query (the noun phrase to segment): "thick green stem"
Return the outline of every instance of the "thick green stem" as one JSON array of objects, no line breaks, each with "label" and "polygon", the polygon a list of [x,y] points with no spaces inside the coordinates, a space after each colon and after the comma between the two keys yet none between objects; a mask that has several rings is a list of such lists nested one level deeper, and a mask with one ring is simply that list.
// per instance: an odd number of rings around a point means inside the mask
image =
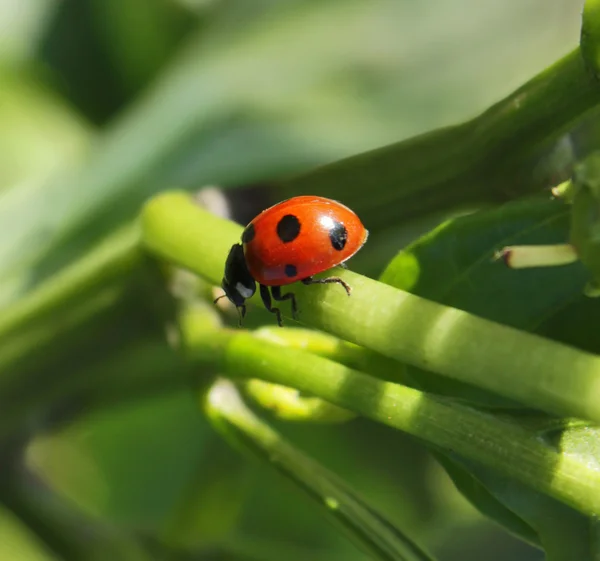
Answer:
[{"label": "thick green stem", "polygon": [[511,409],[522,409],[522,405],[468,384],[456,381],[449,387],[442,376],[429,371],[412,369],[395,360],[357,345],[319,331],[299,328],[285,328],[265,326],[253,331],[256,337],[278,344],[303,350],[360,371],[365,372],[382,380],[401,384],[418,389],[425,389],[434,394],[450,397],[486,408],[506,410]]},{"label": "thick green stem", "polygon": [[244,331],[217,331],[208,334],[205,329],[196,329],[194,314],[190,314],[181,322],[189,357],[212,365],[230,377],[258,378],[275,383],[292,386],[377,421],[408,433],[444,450],[452,452],[498,471],[544,493],[556,498],[587,514],[600,513],[600,474],[586,457],[562,454],[554,447],[544,443],[534,431],[528,431],[514,423],[503,421],[499,418],[401,385],[380,381],[362,373],[326,359],[301,351],[267,343]]},{"label": "thick green stem", "polygon": [[293,179],[282,185],[282,197],[305,193],[314,193],[343,200],[349,206],[360,209],[365,222],[385,226],[396,226],[401,222],[436,211],[517,197],[539,188],[546,180],[534,177],[536,162],[557,140],[600,103],[600,85],[587,70],[579,48],[575,50],[474,119],[454,127],[442,129],[338,161]]},{"label": "thick green stem", "polygon": [[[461,310],[441,305],[347,271],[338,272],[354,289],[350,298],[336,286],[294,286],[302,323],[315,327],[404,363],[410,364],[490,391],[532,407],[560,415],[580,417],[600,422],[600,358],[558,343],[477,317]],[[146,205],[143,215],[143,235],[145,246],[158,256],[196,272],[216,284],[220,282],[226,256],[231,244],[239,240],[242,227],[212,215],[194,204],[186,195],[172,193],[158,196]],[[282,305],[285,314],[289,310]]]}]

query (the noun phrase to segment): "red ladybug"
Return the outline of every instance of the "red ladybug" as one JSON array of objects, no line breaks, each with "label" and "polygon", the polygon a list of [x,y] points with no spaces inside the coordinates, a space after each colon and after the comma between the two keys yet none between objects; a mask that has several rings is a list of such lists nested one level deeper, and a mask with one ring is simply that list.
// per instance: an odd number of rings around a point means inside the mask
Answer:
[{"label": "red ladybug", "polygon": [[245,300],[254,295],[258,282],[261,297],[266,308],[277,316],[278,325],[282,326],[280,309],[272,306],[272,298],[277,301],[291,300],[292,316],[296,317],[297,308],[294,294],[290,292],[282,294],[281,287],[300,280],[305,285],[319,283],[339,283],[350,296],[351,288],[339,276],[313,280],[314,275],[340,265],[353,256],[366,243],[368,232],[354,212],[339,202],[318,196],[299,196],[284,201],[265,210],[248,224],[241,237],[242,243],[233,245],[227,257],[222,285],[225,295],[218,297],[215,302],[225,296],[237,307],[240,314],[240,323],[246,312]]}]

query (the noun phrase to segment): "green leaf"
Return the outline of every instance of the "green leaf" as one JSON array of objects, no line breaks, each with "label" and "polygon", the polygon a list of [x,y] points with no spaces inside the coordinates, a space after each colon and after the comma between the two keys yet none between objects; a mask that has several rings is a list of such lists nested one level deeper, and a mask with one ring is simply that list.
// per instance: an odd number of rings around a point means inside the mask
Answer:
[{"label": "green leaf", "polygon": [[514,271],[494,258],[495,252],[509,244],[542,244],[563,243],[568,239],[569,207],[558,201],[529,200],[510,203],[489,211],[483,211],[450,220],[401,251],[381,275],[380,281],[438,302],[465,310],[485,318],[526,330],[534,330],[548,317],[556,313],[576,299],[583,298],[582,292],[587,276],[585,269],[579,264],[561,267],[532,269]]},{"label": "green leaf", "polygon": [[[449,471],[459,488],[469,497],[474,496],[463,484],[466,478],[471,478],[483,493],[489,493],[488,499],[481,495],[482,501],[473,501],[484,513],[528,541],[533,542],[532,537],[524,530],[525,525],[535,530],[540,547],[545,551],[547,561],[569,561],[575,559],[582,561],[598,561],[600,552],[600,525],[595,517],[588,517],[546,495],[537,492],[492,470],[455,458],[457,469]],[[448,468],[448,460],[441,463]]]},{"label": "green leaf", "polygon": [[[79,420],[58,433],[40,437],[33,443],[31,450],[32,465],[37,473],[58,495],[66,497],[84,510],[117,524],[144,527],[157,532],[161,529],[197,468],[212,435],[209,427],[196,413],[193,401],[186,390],[139,401],[128,406],[100,412]],[[106,480],[111,482],[110,498],[106,496]],[[127,450],[127,462],[122,461],[123,450]],[[190,446],[190,442],[196,442],[197,446]]]},{"label": "green leaf", "polygon": [[[0,65],[0,123],[0,153],[2,157],[0,171],[0,191],[4,197],[19,198],[44,183],[49,175],[65,169],[80,161],[88,148],[91,135],[91,127],[59,98],[48,89],[40,88],[33,76],[8,70]],[[8,222],[2,221],[5,227],[13,226]],[[2,200],[2,206],[8,203]]]},{"label": "green leaf", "polygon": [[493,493],[473,474],[484,470],[479,466],[472,470],[468,470],[460,459],[441,453],[434,453],[435,457],[446,471],[460,492],[481,512],[489,518],[494,520],[505,528],[525,541],[535,545],[539,545],[539,538],[536,531],[522,518],[494,496]]}]

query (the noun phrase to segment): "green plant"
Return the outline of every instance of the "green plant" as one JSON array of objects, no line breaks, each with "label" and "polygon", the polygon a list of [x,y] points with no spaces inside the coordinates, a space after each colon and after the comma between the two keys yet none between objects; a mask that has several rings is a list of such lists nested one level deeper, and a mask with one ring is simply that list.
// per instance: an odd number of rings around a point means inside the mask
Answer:
[{"label": "green plant", "polygon": [[[408,485],[391,502],[409,505],[390,514],[324,463],[337,461],[323,449],[339,446],[338,464],[358,463],[353,478],[376,467],[353,449],[369,444],[352,435],[353,426],[386,427],[384,449],[407,435],[436,459],[462,495],[481,512],[555,561],[596,559],[600,498],[599,445],[600,339],[596,328],[600,302],[583,289],[597,278],[596,108],[600,100],[600,1],[585,2],[580,46],[474,119],[354,156],[297,175],[318,162],[292,158],[278,139],[280,121],[296,122],[302,108],[282,102],[292,89],[322,79],[317,101],[329,110],[341,91],[328,80],[336,53],[357,48],[355,38],[383,25],[363,3],[346,10],[333,1],[318,8],[291,1],[277,28],[260,21],[233,42],[213,39],[214,58],[197,58],[207,47],[194,39],[170,72],[108,132],[86,168],[51,185],[52,211],[11,189],[0,205],[0,220],[12,225],[10,238],[0,243],[0,300],[4,306],[0,321],[0,451],[4,466],[0,502],[27,525],[57,558],[76,559],[318,559],[337,538],[314,533],[323,551],[274,540],[321,510],[371,560],[430,560],[431,541]],[[355,261],[362,273],[338,271],[353,288],[352,297],[326,287],[297,287],[301,325],[278,329],[268,315],[253,305],[243,330],[228,305],[212,305],[229,246],[239,239],[242,227],[207,210],[190,194],[196,181],[207,181],[218,171],[225,188],[260,178],[258,160],[275,149],[281,158],[269,171],[296,174],[269,186],[274,199],[309,192],[342,200],[356,210],[373,235]],[[288,512],[277,502],[265,542],[238,528],[261,513],[261,506],[250,507],[259,469],[225,447],[222,438],[268,467],[276,469],[318,505],[306,515],[298,494]],[[559,267],[512,269],[496,258],[499,252],[533,246],[571,247]],[[107,480],[128,482],[106,490],[93,473],[78,424],[91,419],[93,447]],[[394,230],[403,222],[440,218],[445,220],[404,247]],[[320,55],[286,73],[274,47],[284,41],[295,54],[307,49]],[[253,120],[275,102],[280,119],[266,120],[259,143],[248,131]],[[326,23],[343,16],[349,33],[330,40]],[[113,439],[122,431],[137,454],[121,448],[111,457]],[[269,484],[260,490],[261,502],[279,491],[268,470]],[[353,100],[342,96],[345,114],[370,122],[367,114],[352,113]],[[314,44],[305,44],[298,21],[316,33]],[[381,495],[393,493],[394,474],[381,483]],[[144,457],[154,458],[153,476],[144,476]],[[43,495],[30,484],[31,472],[41,479]],[[340,559],[357,554],[338,546]],[[564,181],[557,198],[548,189]],[[320,122],[316,117],[305,129],[311,133]],[[393,463],[422,465],[417,458]],[[227,167],[233,151],[239,165]]]}]

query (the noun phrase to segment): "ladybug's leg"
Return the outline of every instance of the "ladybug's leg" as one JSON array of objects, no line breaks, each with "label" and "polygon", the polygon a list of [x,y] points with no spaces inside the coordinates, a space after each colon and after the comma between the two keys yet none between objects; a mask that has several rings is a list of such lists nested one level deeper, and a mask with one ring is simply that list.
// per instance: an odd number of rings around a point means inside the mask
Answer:
[{"label": "ladybug's leg", "polygon": [[336,283],[342,285],[346,291],[349,297],[350,296],[352,289],[345,281],[338,277],[331,277],[320,279],[313,279],[311,276],[301,280],[301,282],[306,285],[315,284],[327,284]]},{"label": "ladybug's leg", "polygon": [[281,286],[272,286],[271,289],[272,296],[274,300],[278,301],[291,300],[292,315],[294,319],[297,319],[297,308],[296,299],[294,293],[289,292],[285,294],[281,294]]},{"label": "ladybug's leg", "polygon": [[242,327],[243,319],[245,317],[246,313],[246,306],[247,305],[243,304],[237,307],[239,318],[239,326]]},{"label": "ladybug's leg", "polygon": [[344,269],[348,269],[347,263],[343,262],[338,265],[339,267]]},{"label": "ladybug's leg", "polygon": [[272,306],[271,294],[269,290],[269,287],[261,284],[259,284],[260,290],[260,294],[264,305],[267,310],[272,313],[276,314],[278,324],[281,328],[283,325],[281,314],[279,308]]}]

